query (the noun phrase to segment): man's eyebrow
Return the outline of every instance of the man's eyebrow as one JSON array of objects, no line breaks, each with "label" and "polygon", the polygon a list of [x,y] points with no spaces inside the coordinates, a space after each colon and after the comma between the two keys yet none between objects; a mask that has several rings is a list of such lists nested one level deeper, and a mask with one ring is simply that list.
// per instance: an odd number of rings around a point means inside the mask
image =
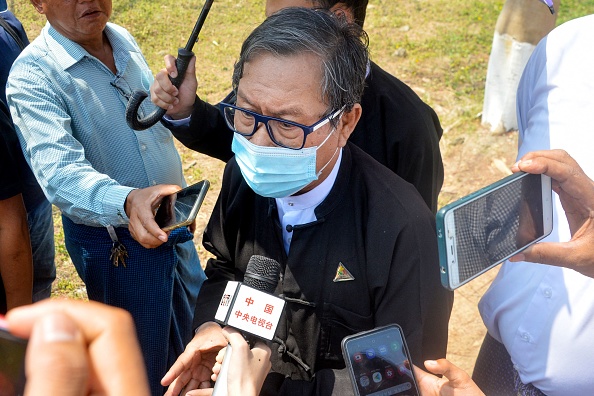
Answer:
[{"label": "man's eyebrow", "polygon": [[[291,116],[296,117],[304,115],[304,113],[301,109],[294,107],[291,107],[283,109],[277,111],[269,112],[265,115],[277,118],[282,118],[287,116]],[[250,106],[249,110],[257,108],[249,99],[247,96],[238,91],[237,94],[237,98],[239,98],[249,106]]]}]

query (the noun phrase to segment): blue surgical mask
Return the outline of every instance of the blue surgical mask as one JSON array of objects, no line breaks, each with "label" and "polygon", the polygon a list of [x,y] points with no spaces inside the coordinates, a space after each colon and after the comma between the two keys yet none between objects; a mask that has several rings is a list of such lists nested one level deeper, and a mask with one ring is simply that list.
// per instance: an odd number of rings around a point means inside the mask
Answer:
[{"label": "blue surgical mask", "polygon": [[316,174],[316,150],[323,145],[334,131],[333,130],[320,145],[296,150],[280,147],[269,147],[256,145],[237,133],[234,133],[232,149],[244,179],[253,191],[260,196],[275,198],[287,197],[299,191],[316,179],[330,162],[338,150],[338,147],[328,162]]}]

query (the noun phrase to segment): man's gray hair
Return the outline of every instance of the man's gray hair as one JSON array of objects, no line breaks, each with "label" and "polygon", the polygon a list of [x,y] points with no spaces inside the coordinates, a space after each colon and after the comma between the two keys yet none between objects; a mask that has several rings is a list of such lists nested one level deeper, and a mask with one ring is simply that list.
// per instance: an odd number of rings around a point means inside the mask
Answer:
[{"label": "man's gray hair", "polygon": [[290,7],[273,14],[252,32],[242,45],[240,56],[234,67],[233,80],[233,89],[237,89],[245,64],[264,52],[282,57],[311,52],[320,58],[322,70],[321,92],[323,101],[328,104],[328,112],[344,108],[349,112],[353,105],[360,102],[364,86],[368,60],[367,46],[369,41],[366,34],[356,23],[349,24],[344,17],[334,15],[326,11]]}]

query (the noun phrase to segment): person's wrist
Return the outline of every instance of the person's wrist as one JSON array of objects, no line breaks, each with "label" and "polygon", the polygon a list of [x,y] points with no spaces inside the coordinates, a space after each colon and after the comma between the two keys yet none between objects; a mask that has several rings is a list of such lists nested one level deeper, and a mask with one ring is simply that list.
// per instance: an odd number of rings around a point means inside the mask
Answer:
[{"label": "person's wrist", "polygon": [[173,113],[169,113],[168,111],[167,115],[173,120],[177,120],[184,119],[190,117],[193,111],[194,106],[194,102],[192,104],[181,109],[176,109],[178,110]]}]

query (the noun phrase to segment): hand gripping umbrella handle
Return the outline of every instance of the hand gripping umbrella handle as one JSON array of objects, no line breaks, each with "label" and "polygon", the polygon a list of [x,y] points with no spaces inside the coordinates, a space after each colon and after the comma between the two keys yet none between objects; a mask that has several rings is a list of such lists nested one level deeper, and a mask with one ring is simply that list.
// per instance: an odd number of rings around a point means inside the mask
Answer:
[{"label": "hand gripping umbrella handle", "polygon": [[[165,115],[166,111],[165,109],[158,107],[146,117],[142,119],[138,118],[138,110],[144,99],[148,97],[148,93],[141,90],[136,90],[131,96],[126,107],[126,122],[132,129],[140,131],[149,128],[161,120],[161,118]],[[194,55],[192,51],[189,51],[184,48],[180,48],[178,51],[178,56],[176,60],[176,65],[178,73],[177,77],[170,79],[174,86],[178,88],[182,83],[190,61]]]},{"label": "hand gripping umbrella handle", "polygon": [[[185,47],[178,50],[178,56],[176,60],[177,77],[173,78],[169,77],[175,87],[179,88],[185,76],[189,64],[194,54],[192,50],[194,44],[198,39],[198,35],[214,0],[206,0],[201,12],[195,25],[192,33]],[[149,128],[161,120],[167,111],[159,107],[144,118],[138,119],[138,110],[144,99],[148,97],[148,92],[138,90],[133,92],[126,107],[126,121],[130,128],[140,131]]]}]

